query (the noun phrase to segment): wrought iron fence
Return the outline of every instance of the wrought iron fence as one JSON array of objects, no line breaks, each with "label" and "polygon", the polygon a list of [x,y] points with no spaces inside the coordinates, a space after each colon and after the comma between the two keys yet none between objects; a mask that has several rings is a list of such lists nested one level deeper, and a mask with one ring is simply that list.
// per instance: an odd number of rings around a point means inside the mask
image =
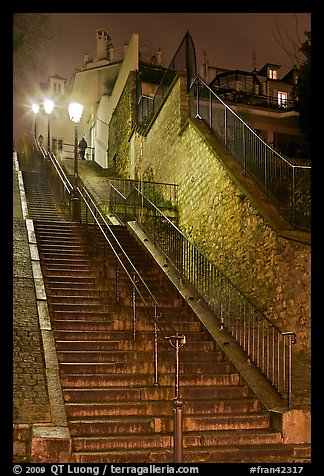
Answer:
[{"label": "wrought iron fence", "polygon": [[110,205],[111,212],[124,223],[130,220],[137,220],[146,232],[163,251],[180,273],[192,284],[208,305],[218,319],[220,327],[226,329],[236,340],[247,354],[251,362],[256,365],[283,397],[287,399],[288,406],[290,405],[292,388],[292,352],[291,347],[295,340],[295,334],[291,332],[283,332],[271,322],[267,318],[250,300],[246,295],[237,288],[229,278],[194,245],[190,242],[176,225],[166,216],[139,190],[135,189],[127,196],[111,184]]},{"label": "wrought iron fence", "polygon": [[260,186],[266,196],[282,213],[290,223],[299,229],[308,231],[311,227],[311,167],[303,165],[294,165],[269,145],[222,100],[216,94],[201,78],[197,76],[191,87],[189,95],[190,101],[190,116],[205,120],[211,130],[223,144],[237,162],[251,179]]},{"label": "wrought iron fence", "polygon": [[[75,148],[74,144],[66,143],[62,143],[62,147],[55,150],[55,155],[59,156],[61,158],[69,158],[73,159],[74,157],[74,148]],[[85,155],[85,159],[88,160],[95,160],[95,155],[94,157],[95,152],[95,148],[93,147],[88,146],[86,149]]]},{"label": "wrought iron fence", "polygon": [[[107,181],[120,191],[124,196],[128,196],[136,187],[160,209],[175,209],[177,206],[177,184],[173,184],[162,182],[156,182],[150,181],[129,179],[113,178],[107,178]],[[107,202],[109,202],[109,197],[107,197]]]},{"label": "wrought iron fence", "polygon": [[137,91],[137,113],[139,122],[147,122],[156,113],[164,99],[178,71],[186,71],[187,75],[187,89],[189,89],[196,76],[196,55],[193,41],[189,32],[187,31],[176,52],[169,66],[165,72],[154,97],[142,96],[140,86]]}]

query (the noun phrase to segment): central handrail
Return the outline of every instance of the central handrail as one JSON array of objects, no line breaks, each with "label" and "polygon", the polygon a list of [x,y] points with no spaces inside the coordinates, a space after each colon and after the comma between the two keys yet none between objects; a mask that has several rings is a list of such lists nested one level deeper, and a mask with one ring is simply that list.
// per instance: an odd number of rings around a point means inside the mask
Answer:
[{"label": "central handrail", "polygon": [[[185,335],[181,335],[172,325],[163,312],[158,302],[127,254],[101,212],[86,189],[77,188],[77,191],[96,223],[101,232],[133,286],[133,302],[134,308],[133,325],[135,325],[135,289],[146,307],[148,315],[154,322],[154,381],[153,386],[159,386],[158,379],[158,356],[157,327],[162,335],[169,343],[175,351],[175,391],[173,403],[174,421],[174,456],[175,462],[182,462],[182,408],[183,402],[180,398],[180,382],[179,375],[180,371],[179,362],[179,350],[186,343],[186,339]],[[152,307],[146,300],[138,286],[140,282],[153,302],[154,308],[154,312],[153,317],[150,312]],[[98,215],[104,224],[105,228],[109,231],[118,247],[120,253],[116,250],[99,221],[97,215]],[[169,328],[172,334],[165,335],[164,331],[161,325],[161,319]],[[120,256],[125,258],[128,265],[130,266],[132,273],[130,273]],[[116,269],[116,279],[118,279],[119,273]]]},{"label": "central handrail", "polygon": [[[157,300],[142,277],[140,273],[131,260],[122,246],[120,242],[94,201],[88,191],[84,187],[83,189],[77,188],[79,194],[83,201],[109,245],[123,270],[124,270],[132,284],[148,310],[148,314],[151,318],[150,309],[151,307],[143,295],[142,291],[139,289],[138,285],[139,281],[151,299],[154,305],[154,318],[153,318],[162,334],[165,339],[170,339],[170,335],[166,335],[159,323],[161,322],[161,318],[164,318],[165,323],[170,327],[170,331],[168,334],[174,335],[178,332],[172,325],[163,312]],[[120,252],[116,250],[97,217],[98,215],[102,221],[117,245]],[[122,256],[125,258],[127,263],[131,269],[131,273],[127,268],[121,257]],[[159,310],[159,318],[156,317],[156,310]],[[95,211],[93,211],[91,207],[93,207]]]}]

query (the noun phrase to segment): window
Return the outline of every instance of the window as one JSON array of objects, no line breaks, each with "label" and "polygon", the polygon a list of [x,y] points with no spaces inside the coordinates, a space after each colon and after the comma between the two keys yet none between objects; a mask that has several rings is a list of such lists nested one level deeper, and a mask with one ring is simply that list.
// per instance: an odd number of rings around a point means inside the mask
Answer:
[{"label": "window", "polygon": [[269,68],[268,75],[269,78],[272,79],[277,79],[277,70],[275,69]]},{"label": "window", "polygon": [[287,106],[287,102],[288,94],[286,92],[282,92],[278,91],[278,105],[282,107],[286,107]]}]

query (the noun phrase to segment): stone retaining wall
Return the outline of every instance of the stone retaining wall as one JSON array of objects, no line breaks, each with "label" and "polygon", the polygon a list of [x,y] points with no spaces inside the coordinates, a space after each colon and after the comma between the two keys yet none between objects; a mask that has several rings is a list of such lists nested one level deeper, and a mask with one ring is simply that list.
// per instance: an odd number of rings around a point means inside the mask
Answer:
[{"label": "stone retaining wall", "polygon": [[[297,346],[309,350],[310,346],[310,267],[311,251],[309,245],[280,236],[263,217],[257,207],[253,205],[244,192],[244,188],[235,183],[222,161],[219,153],[211,147],[207,137],[195,127],[195,121],[188,120],[188,100],[185,77],[180,76],[176,80],[161,109],[143,134],[140,130],[135,128],[131,138],[135,165],[135,178],[140,178],[178,184],[178,205],[180,221],[180,227],[188,238],[196,244],[218,267],[222,269],[239,288],[250,296],[255,305],[283,330],[294,331],[297,335]],[[124,150],[121,171],[125,177],[129,177],[130,165]]]}]

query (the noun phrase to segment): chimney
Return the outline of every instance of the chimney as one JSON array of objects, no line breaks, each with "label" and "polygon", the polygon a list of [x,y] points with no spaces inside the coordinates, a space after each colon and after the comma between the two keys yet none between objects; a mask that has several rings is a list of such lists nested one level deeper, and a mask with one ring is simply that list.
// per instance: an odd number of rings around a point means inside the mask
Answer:
[{"label": "chimney", "polygon": [[107,51],[108,43],[111,39],[108,34],[106,30],[102,29],[98,29],[97,31],[96,29],[97,52],[97,59],[100,59],[107,58]]},{"label": "chimney", "polygon": [[162,53],[160,49],[160,47],[157,52],[156,58],[157,62],[158,65],[162,65]]},{"label": "chimney", "polygon": [[90,60],[89,54],[86,52],[84,54],[84,66],[86,66],[86,65]]}]

